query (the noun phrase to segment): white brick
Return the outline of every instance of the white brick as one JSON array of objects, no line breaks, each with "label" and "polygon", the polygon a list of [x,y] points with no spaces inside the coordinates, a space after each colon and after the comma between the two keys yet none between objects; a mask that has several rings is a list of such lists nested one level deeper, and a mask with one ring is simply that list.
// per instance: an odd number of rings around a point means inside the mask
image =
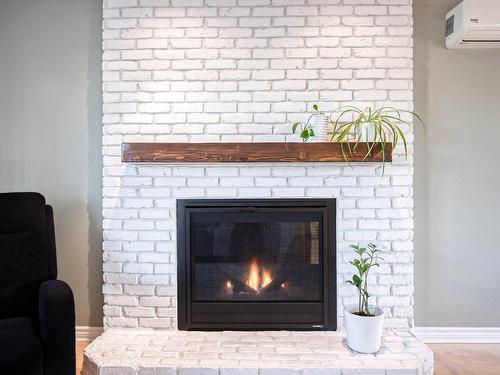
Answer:
[{"label": "white brick", "polygon": [[302,186],[309,187],[322,186],[323,184],[323,178],[321,177],[290,177],[289,182],[290,186]]},{"label": "white brick", "polygon": [[298,188],[285,187],[281,188],[273,188],[272,191],[272,195],[275,197],[303,197],[305,194],[305,189],[303,188]]},{"label": "white brick", "polygon": [[268,177],[257,177],[255,180],[255,184],[256,186],[269,187],[286,186],[287,182],[286,178]]},{"label": "white brick", "polygon": [[338,188],[329,188],[320,187],[316,188],[307,188],[306,193],[306,197],[323,197],[321,198],[330,197],[336,197],[340,195],[340,189]]},{"label": "white brick", "polygon": [[343,211],[343,217],[346,219],[351,219],[355,218],[356,219],[360,218],[365,219],[371,219],[375,218],[375,210],[371,209],[346,209],[344,210]]},{"label": "white brick", "polygon": [[221,177],[220,180],[220,184],[221,186],[230,187],[240,187],[247,186],[249,187],[254,185],[254,181],[253,178],[247,177]]}]

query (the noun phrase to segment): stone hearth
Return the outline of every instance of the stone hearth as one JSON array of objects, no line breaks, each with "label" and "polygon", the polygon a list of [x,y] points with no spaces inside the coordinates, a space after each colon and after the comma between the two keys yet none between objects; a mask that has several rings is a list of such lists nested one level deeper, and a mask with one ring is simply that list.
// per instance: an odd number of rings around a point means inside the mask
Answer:
[{"label": "stone hearth", "polygon": [[433,354],[428,348],[407,331],[387,330],[380,352],[374,355],[360,354],[354,353],[345,346],[344,335],[339,332],[287,332],[283,331],[239,332],[232,331],[214,332],[160,331],[141,329],[112,329],[107,331],[85,350],[84,375],[237,375],[351,375],[355,374],[372,375],[431,375],[433,371]]}]

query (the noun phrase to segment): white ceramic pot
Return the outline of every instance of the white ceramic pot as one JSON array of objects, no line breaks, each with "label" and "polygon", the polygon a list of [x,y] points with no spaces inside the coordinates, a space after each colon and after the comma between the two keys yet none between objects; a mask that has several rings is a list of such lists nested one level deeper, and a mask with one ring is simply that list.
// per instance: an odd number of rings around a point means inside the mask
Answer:
[{"label": "white ceramic pot", "polygon": [[358,311],[358,304],[353,304],[345,307],[344,310],[347,339],[347,345],[354,351],[362,353],[374,353],[380,350],[381,340],[383,330],[384,312],[381,308],[375,306],[369,305],[370,312],[375,315],[369,317],[356,315],[352,313]]},{"label": "white ceramic pot", "polygon": [[313,130],[315,135],[310,138],[310,142],[328,142],[328,132],[329,118],[325,115],[321,115],[319,114],[312,117],[310,122],[310,126]]},{"label": "white ceramic pot", "polygon": [[374,142],[375,140],[375,130],[372,123],[361,123],[357,129],[356,140],[359,136],[359,141],[362,142]]}]

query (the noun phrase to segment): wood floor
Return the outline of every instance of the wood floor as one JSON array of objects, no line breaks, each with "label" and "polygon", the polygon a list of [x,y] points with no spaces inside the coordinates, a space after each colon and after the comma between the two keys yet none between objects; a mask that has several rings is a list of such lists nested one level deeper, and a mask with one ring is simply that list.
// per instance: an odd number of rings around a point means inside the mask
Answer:
[{"label": "wood floor", "polygon": [[82,370],[83,355],[83,351],[88,344],[90,344],[90,342],[86,341],[77,341],[76,344],[76,375],[80,375]]},{"label": "wood floor", "polygon": [[[433,350],[435,357],[435,375],[500,375],[500,344],[430,344],[429,347]],[[81,373],[83,350],[90,342],[80,341],[77,344],[77,375]]]},{"label": "wood floor", "polygon": [[435,375],[500,375],[500,344],[429,344],[429,346],[434,353],[435,367]]}]

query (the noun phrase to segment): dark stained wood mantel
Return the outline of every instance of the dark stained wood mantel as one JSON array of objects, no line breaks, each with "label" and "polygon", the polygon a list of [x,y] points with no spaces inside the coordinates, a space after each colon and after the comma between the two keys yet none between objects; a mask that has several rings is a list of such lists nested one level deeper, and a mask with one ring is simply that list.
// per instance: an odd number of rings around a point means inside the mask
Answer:
[{"label": "dark stained wood mantel", "polygon": [[[221,143],[122,143],[122,161],[134,163],[225,163],[256,162],[344,162],[340,143],[304,143],[300,142],[266,143]],[[371,155],[366,158],[366,144],[358,144],[356,151],[348,161],[355,162],[383,162],[380,143],[375,145]],[[385,162],[392,162],[392,144],[386,143]],[[347,145],[344,146],[347,154]]]}]

